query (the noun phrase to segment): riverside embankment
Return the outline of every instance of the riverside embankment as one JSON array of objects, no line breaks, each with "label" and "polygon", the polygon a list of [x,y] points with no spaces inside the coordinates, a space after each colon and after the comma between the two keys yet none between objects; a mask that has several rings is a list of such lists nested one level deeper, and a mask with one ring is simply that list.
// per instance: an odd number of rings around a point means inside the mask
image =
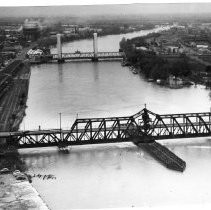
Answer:
[{"label": "riverside embankment", "polygon": [[26,102],[28,94],[28,90],[30,75],[30,64],[21,60],[16,60],[12,62],[6,67],[1,72],[1,96],[0,100],[1,112],[2,113],[0,119],[0,130],[3,131],[13,131],[18,130],[20,124],[24,116],[24,112],[26,107]]},{"label": "riverside embankment", "polygon": [[49,210],[48,206],[44,203],[39,194],[31,184],[27,181],[20,181],[16,180],[14,176],[11,174],[3,174],[5,175],[0,175],[0,209],[4,210],[14,210],[12,209],[25,210],[33,209],[40,210]]},{"label": "riverside embankment", "polygon": [[[1,109],[0,122],[0,131],[15,131],[19,129],[19,126],[23,119],[25,115],[26,103],[28,95],[28,91],[30,75],[30,64],[26,61],[16,59],[12,62],[0,72],[1,76],[0,86],[1,90],[0,97],[0,105]],[[0,209],[16,209],[27,210],[31,208],[36,209],[40,209],[47,210],[48,208],[41,198],[38,193],[27,180],[27,178],[23,181],[19,181],[13,176],[12,172],[16,170],[25,171],[26,167],[24,163],[21,159],[16,148],[7,145],[9,139],[1,139],[0,146],[0,169],[7,168],[10,172],[7,174],[0,174]]]}]

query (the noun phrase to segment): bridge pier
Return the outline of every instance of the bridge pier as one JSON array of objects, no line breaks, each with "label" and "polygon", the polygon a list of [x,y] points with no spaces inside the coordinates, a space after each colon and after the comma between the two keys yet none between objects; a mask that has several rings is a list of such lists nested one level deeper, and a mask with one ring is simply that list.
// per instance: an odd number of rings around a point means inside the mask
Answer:
[{"label": "bridge pier", "polygon": [[62,59],[62,51],[61,38],[61,34],[57,34],[57,49],[58,59],[58,63],[64,63],[65,61],[63,57]]},{"label": "bridge pier", "polygon": [[93,62],[98,62],[98,50],[97,37],[97,33],[94,33],[93,36],[93,43],[94,57],[92,59]]},{"label": "bridge pier", "polygon": [[59,142],[57,148],[58,146],[58,151],[64,153],[69,153],[69,147],[66,141],[65,143],[61,138],[61,142]]},{"label": "bridge pier", "polygon": [[65,61],[63,58],[62,59],[58,59],[57,62],[60,63],[64,63]]},{"label": "bridge pier", "polygon": [[97,57],[93,57],[92,60],[92,62],[98,62],[98,58]]}]

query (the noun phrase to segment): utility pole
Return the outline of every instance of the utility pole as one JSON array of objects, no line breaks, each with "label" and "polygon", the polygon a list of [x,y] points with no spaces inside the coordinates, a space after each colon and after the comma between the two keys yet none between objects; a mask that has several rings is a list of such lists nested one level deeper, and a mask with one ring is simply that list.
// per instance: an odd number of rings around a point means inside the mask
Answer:
[{"label": "utility pole", "polygon": [[62,132],[61,123],[62,123],[61,120],[61,111],[59,114],[60,127],[60,138],[62,141],[62,133],[61,130]]}]

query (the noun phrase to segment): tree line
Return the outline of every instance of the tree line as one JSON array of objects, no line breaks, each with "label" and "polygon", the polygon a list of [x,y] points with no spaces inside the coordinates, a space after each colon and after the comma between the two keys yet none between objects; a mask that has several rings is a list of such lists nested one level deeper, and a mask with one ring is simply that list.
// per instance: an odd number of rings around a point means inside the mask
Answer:
[{"label": "tree line", "polygon": [[172,75],[176,77],[187,77],[191,75],[192,74],[188,59],[185,55],[180,55],[177,59],[173,59],[171,60],[156,54],[155,52],[148,50],[142,50],[138,49],[137,51],[136,47],[139,46],[147,47],[150,45],[145,41],[145,37],[136,37],[138,38],[128,39],[123,38],[120,43],[120,48],[125,52],[127,60],[127,62],[141,70],[141,71],[147,78],[160,79],[166,80],[170,75]]}]

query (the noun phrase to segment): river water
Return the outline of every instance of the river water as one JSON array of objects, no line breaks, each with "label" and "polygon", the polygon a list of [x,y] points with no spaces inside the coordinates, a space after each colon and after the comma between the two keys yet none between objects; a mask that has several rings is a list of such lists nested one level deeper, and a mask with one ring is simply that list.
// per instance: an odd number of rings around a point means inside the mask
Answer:
[{"label": "river water", "polygon": [[[20,151],[31,173],[54,174],[57,178],[52,180],[33,179],[33,184],[52,210],[80,208],[108,208],[137,207],[182,204],[198,204],[210,202],[211,190],[211,168],[210,164],[211,156],[211,138],[200,138],[198,139],[164,140],[164,144],[187,162],[187,167],[184,173],[180,173],[168,170],[162,166],[146,153],[130,143],[84,146],[71,147],[69,154],[59,154],[56,148],[28,149]],[[122,67],[119,61],[103,61],[98,63],[86,62],[67,62],[63,64],[44,64],[36,66],[32,66],[26,114],[20,129],[37,129],[39,125],[43,128],[59,128],[59,113],[62,112],[62,128],[70,128],[76,117],[98,117],[131,115],[139,111],[147,104],[147,108],[156,113],[201,112],[210,110],[211,93],[202,86],[196,86],[180,89],[171,89],[159,86],[156,84],[147,82],[142,76],[133,74],[127,67]],[[121,35],[109,35],[98,39],[99,51],[119,51],[119,42],[123,36],[129,38],[146,34],[159,29],[137,32]],[[76,51],[92,51],[92,40],[80,40],[63,45],[63,52]]]}]

